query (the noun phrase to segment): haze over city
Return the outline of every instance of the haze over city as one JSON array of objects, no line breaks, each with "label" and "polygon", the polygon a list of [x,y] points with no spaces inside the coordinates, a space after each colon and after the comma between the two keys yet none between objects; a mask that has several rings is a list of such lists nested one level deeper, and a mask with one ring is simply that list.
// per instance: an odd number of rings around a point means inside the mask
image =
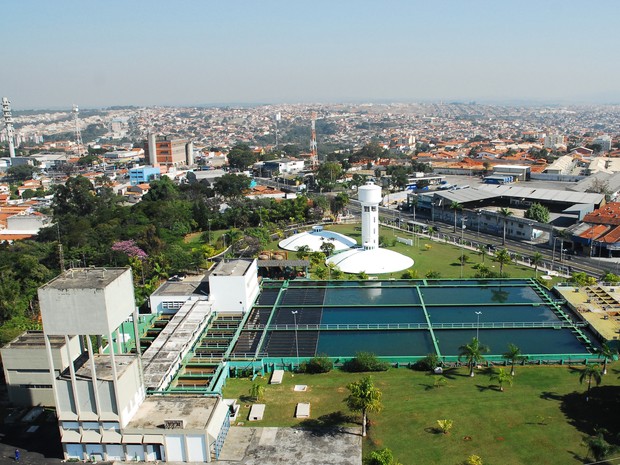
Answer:
[{"label": "haze over city", "polygon": [[620,72],[620,63],[613,59],[619,40],[616,24],[620,8],[617,1],[527,1],[511,2],[337,1],[296,2],[271,0],[258,2],[227,1],[221,2],[108,1],[104,3],[35,1],[5,2],[0,37],[4,44],[4,71],[0,78],[1,95],[9,96],[15,109],[67,108],[74,102],[85,108],[118,105],[198,105],[202,104],[391,101],[475,101],[485,103],[618,103],[620,96],[615,81]]}]

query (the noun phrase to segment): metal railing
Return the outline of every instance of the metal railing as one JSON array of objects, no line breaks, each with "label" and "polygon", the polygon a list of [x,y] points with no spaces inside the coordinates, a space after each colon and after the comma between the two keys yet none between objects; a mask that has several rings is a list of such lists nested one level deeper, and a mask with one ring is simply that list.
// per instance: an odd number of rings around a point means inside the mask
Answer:
[{"label": "metal railing", "polygon": [[[269,326],[268,330],[283,331],[306,330],[310,331],[329,330],[394,330],[429,329],[429,323],[378,323],[356,324],[281,324]],[[549,321],[531,322],[526,321],[522,322],[517,321],[515,322],[479,322],[481,323],[471,322],[431,323],[430,328],[435,329],[493,329],[516,328],[569,328],[588,327],[588,322]],[[256,329],[264,330],[266,325],[257,325]]]}]

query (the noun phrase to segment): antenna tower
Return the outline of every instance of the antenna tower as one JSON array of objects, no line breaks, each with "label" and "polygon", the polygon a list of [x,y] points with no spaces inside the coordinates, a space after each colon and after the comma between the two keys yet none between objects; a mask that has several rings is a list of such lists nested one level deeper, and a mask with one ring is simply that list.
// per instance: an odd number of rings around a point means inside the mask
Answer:
[{"label": "antenna tower", "polygon": [[83,150],[83,143],[79,123],[79,110],[78,105],[74,104],[72,108],[73,118],[74,116],[75,127],[76,145],[77,143],[78,156],[81,157],[84,155]]},{"label": "antenna tower", "polygon": [[10,102],[7,97],[2,97],[2,109],[5,122],[6,130],[7,137],[9,146],[9,152],[10,158],[15,158],[14,135],[14,131],[12,114],[11,109]]},{"label": "antenna tower", "polygon": [[311,121],[311,140],[310,144],[311,154],[311,164],[314,169],[318,164],[318,153],[316,135],[316,124],[317,114],[314,110],[311,115],[312,120]]}]

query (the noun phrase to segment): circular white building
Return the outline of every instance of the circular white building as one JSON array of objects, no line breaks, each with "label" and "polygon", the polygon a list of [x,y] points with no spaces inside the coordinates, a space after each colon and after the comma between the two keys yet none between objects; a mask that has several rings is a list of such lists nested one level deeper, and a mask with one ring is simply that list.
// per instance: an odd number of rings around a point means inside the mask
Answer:
[{"label": "circular white building", "polygon": [[381,188],[369,181],[363,186],[358,188],[358,198],[361,204],[362,216],[362,247],[338,253],[327,259],[326,263],[332,263],[345,273],[357,273],[364,272],[370,274],[392,273],[404,270],[413,266],[414,262],[411,258],[393,251],[379,248],[379,220],[378,213],[379,205],[382,199]]},{"label": "circular white building", "polygon": [[334,245],[334,251],[340,251],[348,249],[357,245],[357,241],[350,237],[336,232],[324,230],[322,226],[314,226],[311,231],[296,234],[279,242],[279,247],[286,250],[295,251],[302,246],[307,246],[312,251],[316,252],[321,251],[321,246],[326,242],[330,243]]}]

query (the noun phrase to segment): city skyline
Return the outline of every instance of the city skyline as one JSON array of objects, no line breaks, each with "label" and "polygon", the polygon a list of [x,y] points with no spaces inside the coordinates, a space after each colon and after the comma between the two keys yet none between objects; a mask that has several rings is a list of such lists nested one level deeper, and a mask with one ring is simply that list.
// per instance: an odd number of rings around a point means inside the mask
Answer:
[{"label": "city skyline", "polygon": [[260,2],[185,2],[173,5],[163,1],[107,2],[94,9],[90,3],[68,1],[50,2],[36,0],[4,4],[5,22],[0,34],[5,46],[5,70],[0,77],[0,94],[10,98],[14,109],[86,107],[121,105],[194,105],[286,103],[425,101],[477,101],[481,103],[618,103],[620,98],[614,79],[620,72],[620,64],[613,58],[619,35],[614,23],[620,10],[618,2],[543,1],[495,2],[478,0],[463,2],[350,1],[302,3],[271,0]]}]

